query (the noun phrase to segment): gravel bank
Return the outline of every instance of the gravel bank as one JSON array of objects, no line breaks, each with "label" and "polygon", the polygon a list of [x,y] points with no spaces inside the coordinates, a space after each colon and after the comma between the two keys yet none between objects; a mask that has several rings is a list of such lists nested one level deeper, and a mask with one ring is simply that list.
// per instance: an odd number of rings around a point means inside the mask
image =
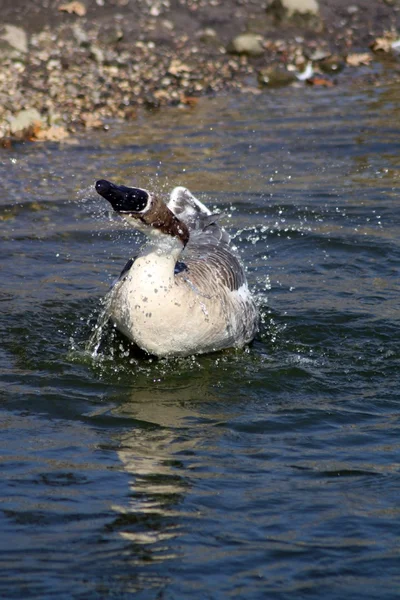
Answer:
[{"label": "gravel bank", "polygon": [[364,85],[366,81],[377,86],[386,75],[400,80],[400,0],[356,0],[353,4],[340,0],[275,0],[264,2],[253,0],[89,0],[69,2],[46,0],[28,3],[23,0],[3,0],[0,33],[0,139],[3,145],[10,145],[14,139],[62,140],[82,128],[109,127],[114,119],[134,119],[141,108],[154,109],[173,103],[194,110],[199,96],[224,92],[265,93],[270,86],[291,85],[333,86],[346,84],[349,72]]}]

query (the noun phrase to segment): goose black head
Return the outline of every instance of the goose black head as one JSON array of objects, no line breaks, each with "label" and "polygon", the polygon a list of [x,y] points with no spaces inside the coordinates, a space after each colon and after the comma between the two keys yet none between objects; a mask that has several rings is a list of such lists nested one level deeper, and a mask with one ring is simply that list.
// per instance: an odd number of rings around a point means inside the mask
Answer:
[{"label": "goose black head", "polygon": [[145,190],[138,188],[132,188],[120,185],[117,185],[104,179],[96,181],[95,188],[99,195],[100,195],[109,201],[115,211],[121,213],[138,213],[144,211],[150,202],[150,194]]},{"label": "goose black head", "polygon": [[139,188],[132,188],[115,184],[103,179],[97,181],[95,185],[96,192],[110,202],[114,210],[122,216],[133,226],[153,238],[162,235],[179,239],[185,247],[189,239],[189,232],[188,228],[184,222],[179,220],[176,216],[161,199],[147,191]]}]

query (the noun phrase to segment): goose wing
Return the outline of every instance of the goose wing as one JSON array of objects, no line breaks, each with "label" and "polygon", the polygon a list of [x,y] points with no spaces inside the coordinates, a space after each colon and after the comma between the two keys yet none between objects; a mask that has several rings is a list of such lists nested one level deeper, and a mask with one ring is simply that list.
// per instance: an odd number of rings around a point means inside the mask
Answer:
[{"label": "goose wing", "polygon": [[231,291],[235,291],[241,288],[246,282],[246,278],[242,265],[230,247],[230,236],[218,222],[219,215],[214,214],[185,187],[176,187],[171,194],[168,206],[178,219],[182,220],[189,227],[190,237],[182,257],[189,269],[191,276],[198,281],[207,281],[221,284]]},{"label": "goose wing", "polygon": [[230,237],[226,231],[219,225],[218,221],[219,215],[214,214],[186,188],[182,187],[176,187],[172,192],[168,203],[168,207],[175,215],[179,219],[185,223],[189,229],[190,235],[190,240],[188,246],[192,243],[198,244],[203,239],[216,243],[221,242],[227,244],[230,242]]}]

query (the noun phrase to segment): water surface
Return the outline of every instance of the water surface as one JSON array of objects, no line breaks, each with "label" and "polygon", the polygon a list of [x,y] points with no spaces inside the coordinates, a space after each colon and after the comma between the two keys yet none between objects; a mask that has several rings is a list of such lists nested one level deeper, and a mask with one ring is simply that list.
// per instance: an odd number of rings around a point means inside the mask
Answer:
[{"label": "water surface", "polygon": [[[0,596],[7,598],[274,598],[379,599],[398,598],[400,579],[399,363],[400,101],[397,89],[386,87],[364,91],[298,89],[201,101],[193,110],[170,109],[79,138],[77,144],[22,145],[0,152],[1,288],[0,407],[2,490],[0,497]],[[111,282],[142,241],[109,212],[105,202],[93,192],[93,181],[102,177],[163,192],[184,184],[210,206],[221,211],[245,264],[262,313],[262,328],[250,349],[177,360],[138,359],[123,340],[106,338],[97,357],[84,350]]]}]

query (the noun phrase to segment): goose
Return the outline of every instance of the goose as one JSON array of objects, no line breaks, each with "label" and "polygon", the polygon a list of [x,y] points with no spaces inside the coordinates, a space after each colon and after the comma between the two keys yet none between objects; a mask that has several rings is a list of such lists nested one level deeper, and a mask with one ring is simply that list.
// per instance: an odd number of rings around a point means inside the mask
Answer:
[{"label": "goose", "polygon": [[217,217],[185,187],[175,187],[167,203],[159,196],[145,189],[126,187],[103,179],[95,183],[96,192],[111,203],[112,208],[132,226],[145,234],[147,241],[134,259],[129,260],[111,291],[110,318],[116,328],[131,341],[147,353],[159,357],[186,356],[213,352],[232,347],[241,348],[252,341],[258,329],[258,310],[248,287],[244,268],[230,245],[230,235],[217,223]]}]

